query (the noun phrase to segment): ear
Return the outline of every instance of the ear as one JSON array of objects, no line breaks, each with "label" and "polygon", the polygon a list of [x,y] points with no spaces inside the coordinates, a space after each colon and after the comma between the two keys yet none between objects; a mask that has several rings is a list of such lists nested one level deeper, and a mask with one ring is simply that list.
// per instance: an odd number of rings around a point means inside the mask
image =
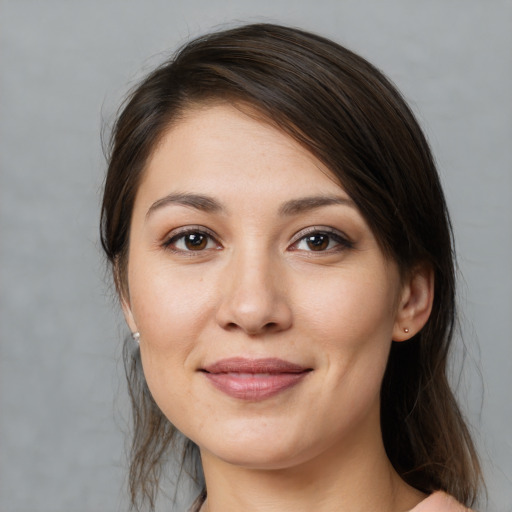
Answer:
[{"label": "ear", "polygon": [[398,342],[407,340],[411,338],[421,330],[426,323],[431,313],[434,295],[434,272],[430,265],[424,264],[413,269],[405,280],[403,284],[394,327],[393,332],[393,340]]}]

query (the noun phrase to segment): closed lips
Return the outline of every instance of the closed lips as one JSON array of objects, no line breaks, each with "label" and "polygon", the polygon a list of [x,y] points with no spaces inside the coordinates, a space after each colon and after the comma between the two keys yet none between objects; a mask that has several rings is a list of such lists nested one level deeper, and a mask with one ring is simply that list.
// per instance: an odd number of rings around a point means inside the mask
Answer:
[{"label": "closed lips", "polygon": [[287,373],[299,373],[312,370],[300,365],[276,358],[249,359],[245,358],[231,358],[218,361],[201,369],[204,371],[212,374],[227,373],[268,374]]},{"label": "closed lips", "polygon": [[210,382],[216,389],[233,398],[252,401],[264,400],[293,387],[301,381],[312,369],[283,360],[274,358],[257,359],[231,358],[218,361],[201,369]]}]

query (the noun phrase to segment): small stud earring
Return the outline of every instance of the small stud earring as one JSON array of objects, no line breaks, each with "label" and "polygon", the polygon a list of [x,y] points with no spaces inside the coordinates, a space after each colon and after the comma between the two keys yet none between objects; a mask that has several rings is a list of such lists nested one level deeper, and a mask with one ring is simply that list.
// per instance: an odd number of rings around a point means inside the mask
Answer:
[{"label": "small stud earring", "polygon": [[404,332],[407,333],[409,333],[409,328],[404,328]]},{"label": "small stud earring", "polygon": [[139,343],[140,339],[140,334],[137,330],[137,332],[133,332],[132,335],[133,340],[137,343]]}]

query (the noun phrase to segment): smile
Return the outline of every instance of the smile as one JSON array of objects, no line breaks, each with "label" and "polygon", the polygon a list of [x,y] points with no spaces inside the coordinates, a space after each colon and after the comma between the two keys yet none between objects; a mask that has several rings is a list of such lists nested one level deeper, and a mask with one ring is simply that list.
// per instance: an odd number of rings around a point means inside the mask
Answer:
[{"label": "smile", "polygon": [[298,384],[313,369],[275,358],[256,359],[236,358],[231,358],[218,361],[213,364],[201,369],[205,376],[214,387],[229,396],[234,398],[251,401],[259,401],[269,398]]}]

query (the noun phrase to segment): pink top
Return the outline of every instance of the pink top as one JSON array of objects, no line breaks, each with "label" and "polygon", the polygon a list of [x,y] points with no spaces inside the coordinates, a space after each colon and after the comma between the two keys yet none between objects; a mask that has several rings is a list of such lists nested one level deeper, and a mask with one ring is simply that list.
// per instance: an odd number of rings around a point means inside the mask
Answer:
[{"label": "pink top", "polygon": [[443,492],[439,491],[432,494],[413,508],[410,512],[472,512],[470,509],[457,502],[454,498]]},{"label": "pink top", "polygon": [[[437,491],[430,495],[411,510],[408,512],[473,512],[472,510],[464,506],[455,500],[454,498],[443,492]],[[199,511],[204,503],[204,501],[198,501],[197,499],[195,503],[189,511],[190,512]],[[204,499],[204,495],[200,498]]]}]

